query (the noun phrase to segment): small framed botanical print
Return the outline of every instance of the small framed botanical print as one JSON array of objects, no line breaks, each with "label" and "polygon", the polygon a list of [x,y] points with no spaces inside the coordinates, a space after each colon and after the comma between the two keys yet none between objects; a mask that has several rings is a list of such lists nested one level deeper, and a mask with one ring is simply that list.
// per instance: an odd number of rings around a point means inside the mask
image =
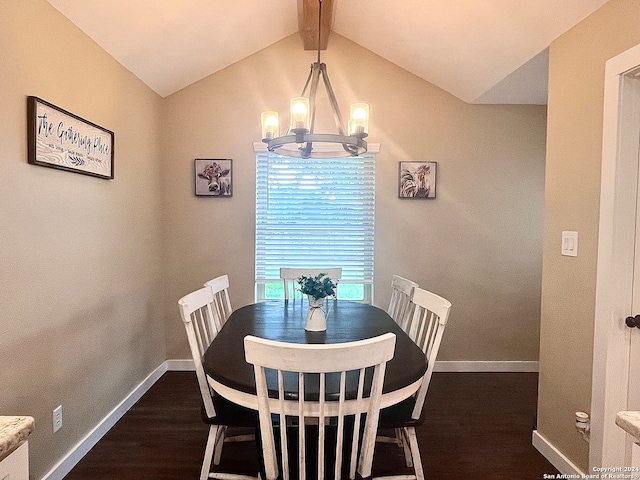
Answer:
[{"label": "small framed botanical print", "polygon": [[399,185],[398,196],[402,199],[431,199],[436,197],[436,174],[437,162],[411,161],[401,161],[399,164]]},{"label": "small framed botanical print", "polygon": [[200,196],[227,197],[231,197],[233,189],[232,176],[232,159],[195,159],[195,195]]}]

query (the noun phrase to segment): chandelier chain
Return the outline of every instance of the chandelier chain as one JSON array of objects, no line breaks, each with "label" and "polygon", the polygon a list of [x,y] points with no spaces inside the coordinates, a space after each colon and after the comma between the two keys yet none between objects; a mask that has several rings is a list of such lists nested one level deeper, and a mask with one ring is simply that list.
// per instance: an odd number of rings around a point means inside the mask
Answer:
[{"label": "chandelier chain", "polygon": [[317,62],[320,63],[321,37],[322,39],[321,34],[322,28],[321,24],[322,14],[322,0],[319,0],[319,5],[318,26],[318,33],[317,54]]}]

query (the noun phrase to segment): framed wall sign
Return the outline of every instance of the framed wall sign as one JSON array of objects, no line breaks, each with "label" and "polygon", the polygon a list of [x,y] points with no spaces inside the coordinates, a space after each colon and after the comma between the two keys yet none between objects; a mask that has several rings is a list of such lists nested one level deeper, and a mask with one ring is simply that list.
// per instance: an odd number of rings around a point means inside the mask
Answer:
[{"label": "framed wall sign", "polygon": [[402,199],[430,199],[436,197],[436,172],[437,162],[412,161],[399,162],[399,191],[398,196]]},{"label": "framed wall sign", "polygon": [[232,159],[195,159],[195,194],[198,196],[227,197],[231,197],[233,192],[232,171]]},{"label": "framed wall sign", "polygon": [[114,179],[114,133],[106,129],[51,104],[34,96],[29,96],[27,105],[28,125],[28,163],[65,170],[106,179]]}]

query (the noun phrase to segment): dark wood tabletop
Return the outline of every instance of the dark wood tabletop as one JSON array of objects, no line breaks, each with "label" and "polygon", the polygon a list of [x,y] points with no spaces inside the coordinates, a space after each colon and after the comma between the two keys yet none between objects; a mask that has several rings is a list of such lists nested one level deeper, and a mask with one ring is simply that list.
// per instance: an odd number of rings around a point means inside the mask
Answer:
[{"label": "dark wood tabletop", "polygon": [[294,343],[341,343],[371,338],[389,332],[396,334],[395,356],[388,362],[384,381],[383,394],[392,394],[414,384],[424,375],[427,367],[425,355],[385,311],[371,305],[341,300],[328,300],[325,304],[327,327],[326,332],[308,332],[303,329],[307,310],[307,302],[299,299],[288,301],[270,301],[244,306],[233,312],[203,357],[204,371],[216,382],[233,390],[252,395],[256,395],[253,367],[245,361],[243,337],[250,335],[269,339]]}]

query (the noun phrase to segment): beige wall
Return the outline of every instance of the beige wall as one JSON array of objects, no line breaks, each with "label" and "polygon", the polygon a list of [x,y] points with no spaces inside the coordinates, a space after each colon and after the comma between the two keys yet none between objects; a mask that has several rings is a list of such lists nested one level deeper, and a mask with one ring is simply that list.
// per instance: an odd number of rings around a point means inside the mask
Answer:
[{"label": "beige wall", "polygon": [[[189,357],[174,301],[216,274],[229,273],[232,281],[232,300],[236,307],[253,301],[253,266],[255,169],[252,142],[259,138],[258,113],[267,108],[283,109],[290,96],[300,92],[313,57],[294,35],[162,101],[44,1],[0,0],[0,205],[0,305],[0,414],[34,414],[37,426],[31,440],[31,465],[33,478],[40,478],[163,359]],[[546,180],[544,187],[545,107],[468,105],[333,33],[324,56],[343,110],[350,101],[368,100],[372,108],[371,141],[382,144],[377,164],[376,268],[375,304],[388,303],[390,275],[400,273],[449,298],[454,304],[441,360],[536,360],[542,274],[539,431],[566,456],[586,471],[587,446],[573,430],[573,411],[589,409],[602,117],[604,61],[640,42],[640,7],[635,0],[613,0],[551,45]],[[116,132],[116,180],[108,181],[26,164],[26,95],[36,95]],[[438,161],[438,198],[434,201],[399,201],[396,192],[398,161],[413,159]],[[234,158],[234,198],[228,199],[196,198],[193,194],[193,158]],[[580,231],[580,257],[571,259],[558,254],[561,230]],[[51,409],[64,405],[64,428],[51,435]],[[541,274],[544,189],[544,266]]]},{"label": "beige wall", "polygon": [[[159,149],[160,98],[43,0],[0,0],[0,308],[0,415],[34,415],[37,427],[30,440],[30,462],[32,478],[41,478],[166,357],[161,299],[161,231]],[[37,96],[115,132],[115,180],[106,180],[27,164],[26,95]],[[63,428],[52,435],[52,409],[63,404]]]},{"label": "beige wall", "polygon": [[[574,412],[590,410],[595,288],[599,210],[604,70],[606,60],[640,43],[640,4],[635,0],[613,0],[551,44],[550,65],[546,178],[540,369],[538,429],[540,433],[573,462],[586,472],[588,468],[588,446],[576,432],[574,426]],[[577,230],[579,234],[579,253],[577,258],[560,256],[561,234],[562,230]]]},{"label": "beige wall", "polygon": [[[382,144],[377,159],[375,262],[375,303],[385,307],[389,302],[391,276],[397,272],[452,300],[451,322],[441,348],[441,360],[537,360],[540,305],[546,107],[540,106],[503,106],[469,105],[332,32],[328,50],[322,54],[343,112],[351,102],[367,100],[371,105],[370,141]],[[316,53],[304,51],[297,33],[163,100],[165,232],[167,239],[167,350],[169,358],[186,358],[189,354],[174,300],[222,272],[230,274],[232,303],[237,307],[254,301],[255,156],[252,143],[260,138],[259,115],[262,110],[287,108],[289,97],[299,95]],[[234,188],[231,200],[193,196],[193,158],[233,158]],[[432,201],[402,201],[397,198],[398,161],[411,160],[438,161],[437,199]],[[323,118],[324,125],[331,126],[332,119]]]},{"label": "beige wall", "polygon": [[[31,466],[33,478],[40,478],[163,360],[190,357],[175,300],[218,274],[230,274],[232,301],[236,307],[253,301],[255,159],[252,143],[259,139],[259,112],[268,108],[284,109],[289,97],[299,93],[315,54],[304,51],[296,34],[165,99],[159,98],[43,0],[0,0],[0,205],[0,299],[0,413],[35,415],[37,428],[31,439]],[[376,264],[375,304],[384,306],[389,302],[391,274],[403,274],[453,301],[451,323],[441,350],[443,360],[537,360],[538,350],[546,109],[538,106],[508,106],[468,105],[338,35],[333,35],[324,56],[343,111],[351,101],[368,100],[372,107],[371,141],[382,144],[377,163]],[[115,132],[115,180],[110,181],[26,164],[26,95],[36,95]],[[400,201],[397,197],[398,160],[438,161],[438,199],[431,201]],[[194,197],[193,158],[232,158],[234,162],[234,196],[230,199]],[[51,434],[51,411],[61,403],[64,409],[64,428]]]}]

